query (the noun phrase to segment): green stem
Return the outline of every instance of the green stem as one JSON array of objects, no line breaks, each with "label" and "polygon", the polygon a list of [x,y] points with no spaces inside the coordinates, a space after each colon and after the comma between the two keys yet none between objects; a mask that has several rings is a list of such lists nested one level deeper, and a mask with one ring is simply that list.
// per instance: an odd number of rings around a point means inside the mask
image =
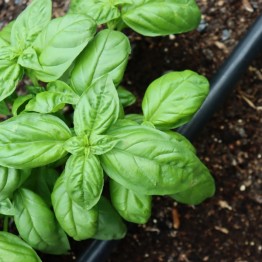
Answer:
[{"label": "green stem", "polygon": [[3,230],[3,231],[8,232],[8,226],[9,218],[10,217],[6,216],[4,217]]}]

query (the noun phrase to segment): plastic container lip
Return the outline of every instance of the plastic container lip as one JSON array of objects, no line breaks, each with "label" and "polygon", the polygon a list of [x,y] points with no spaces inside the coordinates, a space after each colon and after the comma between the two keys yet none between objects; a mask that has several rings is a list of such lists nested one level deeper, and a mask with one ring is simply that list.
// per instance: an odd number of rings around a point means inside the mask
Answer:
[{"label": "plastic container lip", "polygon": [[[259,16],[255,22],[249,29],[243,38],[239,42],[231,54],[212,78],[210,82],[210,93],[198,111],[189,123],[179,128],[177,131],[185,136],[191,141],[205,125],[219,106],[220,106],[227,96],[233,89],[237,82],[245,71],[250,63],[262,50],[262,15]],[[94,240],[87,250],[82,255],[76,262],[104,262],[112,250],[116,247],[120,240],[112,240],[108,241]]]}]

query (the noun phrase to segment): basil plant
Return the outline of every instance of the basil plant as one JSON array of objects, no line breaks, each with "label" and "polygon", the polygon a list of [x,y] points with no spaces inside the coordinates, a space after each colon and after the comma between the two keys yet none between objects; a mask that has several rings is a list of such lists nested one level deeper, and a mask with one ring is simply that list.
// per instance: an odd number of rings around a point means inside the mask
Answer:
[{"label": "basil plant", "polygon": [[[52,254],[64,254],[70,249],[68,236],[78,241],[90,238],[105,240],[123,238],[126,232],[124,220],[140,224],[147,222],[151,214],[152,195],[168,196],[183,204],[196,205],[214,194],[214,181],[208,170],[196,155],[195,149],[187,139],[173,130],[188,122],[199,108],[210,90],[207,78],[189,70],[167,73],[149,84],[142,101],[142,114],[125,114],[124,108],[136,102],[135,96],[121,85],[131,50],[128,37],[119,30],[127,26],[144,35],[157,36],[190,31],[198,25],[200,13],[194,0],[167,1],[143,0],[136,1],[128,0],[71,1],[69,13],[62,17],[51,19],[51,0],[34,0],[16,19],[0,31],[0,110],[7,120],[0,122],[0,217],[3,230],[0,234],[1,258],[8,261],[41,261],[33,249]],[[19,237],[8,233],[9,225],[16,227]],[[102,23],[105,29],[98,29]],[[18,85],[19,92],[14,92]],[[26,77],[27,82],[20,81]]]}]

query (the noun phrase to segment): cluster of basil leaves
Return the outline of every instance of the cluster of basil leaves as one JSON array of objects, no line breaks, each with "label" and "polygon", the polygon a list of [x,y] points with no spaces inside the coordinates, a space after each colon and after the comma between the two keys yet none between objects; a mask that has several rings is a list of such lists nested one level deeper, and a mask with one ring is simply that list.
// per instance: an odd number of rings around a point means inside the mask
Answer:
[{"label": "cluster of basil leaves", "polygon": [[[197,204],[214,194],[214,182],[208,170],[196,156],[194,147],[181,135],[171,130],[188,122],[201,105],[208,93],[209,85],[205,77],[189,70],[181,72],[170,72],[155,80],[149,85],[142,102],[142,114],[133,114],[125,115],[123,108],[135,102],[135,97],[120,85],[131,49],[128,38],[122,33],[113,29],[128,26],[142,34],[152,36],[186,32],[196,27],[199,21],[200,13],[195,1],[187,0],[174,1],[130,0],[71,1],[70,12],[65,16],[51,20],[51,10],[52,4],[50,0],[34,0],[18,18],[0,31],[0,86],[1,112],[9,112],[6,103],[24,75],[31,79],[33,86],[27,86],[27,94],[13,99],[12,112],[13,116],[0,124],[0,213],[2,217],[13,217],[19,234],[24,241],[18,237],[6,232],[0,232],[0,244],[1,256],[13,261],[40,261],[33,249],[52,254],[63,254],[69,249],[68,235],[76,240],[91,238],[102,239],[113,239],[122,238],[126,232],[126,227],[121,218],[136,223],[146,223],[151,213],[151,199],[153,195],[167,195],[182,203]],[[105,179],[108,181],[111,204],[102,194]],[[61,113],[66,104],[72,105],[73,111],[71,119]],[[97,26],[106,23],[109,29],[103,30],[96,34]],[[46,83],[45,88],[39,84],[40,81]]]}]

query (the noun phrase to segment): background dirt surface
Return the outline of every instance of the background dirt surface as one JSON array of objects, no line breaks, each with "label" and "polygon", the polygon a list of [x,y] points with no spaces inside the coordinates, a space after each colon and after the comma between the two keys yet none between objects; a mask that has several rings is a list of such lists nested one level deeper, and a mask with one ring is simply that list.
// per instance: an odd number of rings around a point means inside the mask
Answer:
[{"label": "background dirt surface", "polygon": [[[225,262],[257,262],[262,261],[262,154],[261,150],[262,140],[261,112],[262,108],[262,54],[253,62],[237,84],[233,93],[193,142],[201,158],[211,171],[216,181],[217,190],[214,197],[195,207],[179,204],[168,198],[155,196],[153,205],[152,216],[150,220],[146,225],[134,226],[108,259],[108,262],[133,261],[196,262],[200,261]],[[131,112],[140,112],[140,104],[145,90],[151,81],[168,71],[190,69],[211,78],[247,29],[262,11],[262,0],[239,0],[198,0],[203,15],[201,23],[198,29],[191,33],[153,38],[143,37],[129,30],[126,31],[132,43],[132,53],[123,84],[137,95],[138,100],[135,106],[126,111]],[[17,16],[29,1],[15,0],[0,0],[0,28]],[[72,252],[65,256],[57,257],[42,255],[43,261],[74,261],[89,242],[85,241],[80,243],[72,242]],[[67,8],[69,1],[53,1],[54,11],[54,16],[61,16]]]}]

